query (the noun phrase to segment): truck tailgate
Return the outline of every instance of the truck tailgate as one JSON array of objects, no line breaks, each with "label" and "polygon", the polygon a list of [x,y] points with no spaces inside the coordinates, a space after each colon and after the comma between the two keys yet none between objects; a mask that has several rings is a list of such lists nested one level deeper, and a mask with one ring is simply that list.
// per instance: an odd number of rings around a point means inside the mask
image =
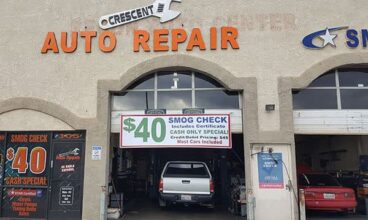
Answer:
[{"label": "truck tailgate", "polygon": [[206,194],[206,195],[210,194],[210,180],[207,178],[189,178],[169,177],[165,177],[163,180],[163,193],[168,193],[189,194]]}]

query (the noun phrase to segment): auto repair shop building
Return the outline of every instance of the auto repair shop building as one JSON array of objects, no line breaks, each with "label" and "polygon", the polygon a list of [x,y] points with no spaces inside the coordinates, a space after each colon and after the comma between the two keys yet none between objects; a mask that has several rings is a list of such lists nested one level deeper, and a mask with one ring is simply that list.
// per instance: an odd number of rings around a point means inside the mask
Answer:
[{"label": "auto repair shop building", "polygon": [[[53,219],[63,218],[92,220],[106,218],[112,194],[119,190],[129,197],[129,193],[145,191],[153,199],[162,164],[170,158],[207,161],[218,180],[216,187],[221,195],[226,195],[233,176],[241,176],[241,181],[246,187],[247,219],[269,220],[299,219],[298,209],[297,164],[303,164],[316,171],[334,173],[341,171],[355,173],[359,171],[361,156],[368,155],[368,61],[367,44],[368,38],[366,10],[368,3],[362,0],[280,1],[212,0],[152,1],[146,0],[132,1],[51,1],[34,3],[14,0],[5,2],[0,10],[0,77],[0,87],[1,217]],[[283,163],[274,171],[263,173],[270,155]],[[203,117],[193,128],[187,117]],[[234,167],[241,167],[240,171],[232,176]],[[206,136],[195,136],[196,132],[206,132]],[[124,186],[124,178],[134,181]],[[228,206],[225,200],[222,196],[219,203]],[[170,134],[164,135],[163,125]],[[134,191],[124,191],[133,186]]]}]

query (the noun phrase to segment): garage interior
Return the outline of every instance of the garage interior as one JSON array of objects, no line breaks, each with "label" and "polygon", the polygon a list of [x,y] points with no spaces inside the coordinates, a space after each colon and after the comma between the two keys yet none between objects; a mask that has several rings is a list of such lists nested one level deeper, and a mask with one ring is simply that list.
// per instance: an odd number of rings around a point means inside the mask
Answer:
[{"label": "garage interior", "polygon": [[[363,184],[368,184],[367,167],[363,163],[363,158],[366,158],[368,154],[368,136],[360,135],[296,135],[295,138],[297,167],[298,173],[313,172],[330,174],[336,178],[342,186],[353,189],[355,193],[358,203],[356,213],[350,213],[340,217],[341,213],[336,213],[332,217],[337,218],[354,219],[359,218],[356,216],[366,215],[366,199],[368,195],[361,191]],[[307,212],[307,219],[320,219],[325,216],[331,217],[331,213],[326,213],[322,211]]]},{"label": "garage interior", "polygon": [[[240,191],[245,194],[245,181],[243,139],[243,134],[232,134],[233,145],[231,149],[177,148],[159,148],[125,149],[119,148],[119,133],[111,133],[112,156],[110,166],[111,168],[109,208],[121,208],[124,214],[128,216],[128,219],[134,219],[135,215],[143,219],[144,212],[150,213],[150,218],[158,217],[166,212],[174,215],[192,216],[196,211],[199,216],[206,215],[213,215],[214,219],[244,219],[247,217],[241,217],[241,208],[238,202]],[[205,162],[209,168],[215,183],[215,209],[211,209],[207,207],[200,207],[180,205],[174,205],[163,210],[158,206],[158,187],[161,173],[163,168],[167,161],[198,161]]]},{"label": "garage interior", "polygon": [[[175,219],[179,218],[201,219],[205,218],[218,219],[230,219],[245,218],[238,215],[246,215],[244,210],[245,202],[243,202],[243,213],[236,202],[241,195],[245,198],[245,174],[243,142],[242,97],[240,91],[230,91],[221,84],[205,74],[186,69],[178,69],[172,70],[168,69],[146,75],[134,82],[127,88],[121,91],[111,92],[110,173],[109,197],[108,206],[111,210],[118,207],[128,220],[141,219]],[[199,114],[230,114],[231,121],[232,149],[200,148],[193,148],[189,146],[185,148],[149,148],[145,146],[140,146],[134,149],[120,148],[121,115],[156,115],[158,114],[194,115]],[[215,208],[174,205],[163,210],[159,209],[158,196],[160,175],[164,166],[167,161],[200,161],[206,163],[213,177],[215,185]]]}]

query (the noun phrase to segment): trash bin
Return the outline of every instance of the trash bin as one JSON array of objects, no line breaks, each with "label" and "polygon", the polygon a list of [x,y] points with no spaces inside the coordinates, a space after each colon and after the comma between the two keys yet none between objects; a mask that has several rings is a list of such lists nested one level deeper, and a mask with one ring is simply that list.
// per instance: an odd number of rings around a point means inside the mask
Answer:
[{"label": "trash bin", "polygon": [[124,198],[123,193],[111,193],[110,196],[109,207],[112,208],[116,208],[120,209],[120,214],[123,214],[124,208]]}]

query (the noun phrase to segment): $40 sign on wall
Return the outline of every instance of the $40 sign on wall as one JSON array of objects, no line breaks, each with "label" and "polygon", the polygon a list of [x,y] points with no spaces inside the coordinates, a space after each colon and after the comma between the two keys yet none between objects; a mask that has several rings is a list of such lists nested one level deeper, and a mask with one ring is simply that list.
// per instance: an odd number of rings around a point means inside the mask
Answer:
[{"label": "$40 sign on wall", "polygon": [[46,150],[42,147],[36,147],[32,149],[30,153],[28,159],[28,148],[26,147],[18,147],[16,151],[12,148],[7,149],[7,152],[6,157],[8,161],[12,161],[11,167],[13,170],[17,170],[18,173],[26,173],[27,169],[28,169],[34,174],[40,174],[44,172],[46,167],[46,159],[47,155]]}]

